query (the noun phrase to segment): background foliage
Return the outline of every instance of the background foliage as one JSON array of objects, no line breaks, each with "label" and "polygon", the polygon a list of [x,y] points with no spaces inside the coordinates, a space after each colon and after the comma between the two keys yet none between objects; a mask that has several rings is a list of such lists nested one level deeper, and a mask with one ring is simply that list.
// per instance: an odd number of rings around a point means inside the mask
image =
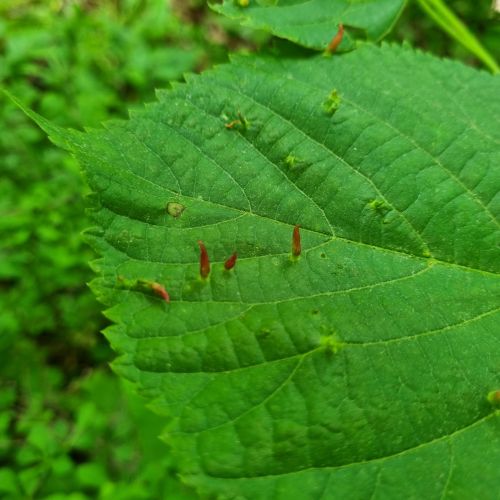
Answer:
[{"label": "background foliage", "polygon": [[[84,212],[86,188],[75,161],[49,143],[46,136],[1,95],[0,116],[0,290],[0,412],[0,496],[47,498],[56,493],[73,494],[73,498],[160,498],[172,481],[159,470],[169,470],[162,443],[154,444],[161,429],[160,423],[109,371],[106,364],[113,356],[99,331],[105,324],[100,308],[85,283],[93,277],[87,262],[95,257],[81,237],[81,231],[90,225]],[[240,35],[235,39],[231,26],[216,24],[210,11],[195,4],[176,9],[163,1],[37,2],[12,0],[0,4],[0,82],[30,106],[60,125],[78,127],[98,125],[104,119],[123,116],[125,108],[154,98],[154,88],[164,87],[187,71],[195,71],[226,58],[226,46],[244,43]],[[147,436],[137,431],[147,422]]]},{"label": "background foliage", "polygon": [[[163,444],[153,438],[161,433],[161,420],[143,408],[143,403],[106,368],[113,355],[98,331],[105,325],[97,303],[85,285],[93,276],[87,263],[94,256],[82,240],[81,231],[90,225],[84,213],[86,188],[74,161],[47,141],[46,137],[1,95],[0,104],[0,319],[0,495],[12,498],[182,498],[192,496],[178,481]],[[227,52],[263,45],[273,46],[266,35],[241,29],[223,18],[212,15],[203,1],[177,2],[128,0],[93,2],[7,0],[0,5],[0,83],[31,107],[57,124],[78,128],[97,125],[104,119],[123,117],[123,110],[154,99],[154,89],[168,86],[170,81],[182,79],[183,72],[201,70],[227,58]],[[410,3],[390,37],[472,64],[480,64],[461,45],[440,30],[433,21],[424,15],[416,3]],[[455,1],[449,3],[498,61],[500,53],[500,25],[487,0],[481,2]]]}]

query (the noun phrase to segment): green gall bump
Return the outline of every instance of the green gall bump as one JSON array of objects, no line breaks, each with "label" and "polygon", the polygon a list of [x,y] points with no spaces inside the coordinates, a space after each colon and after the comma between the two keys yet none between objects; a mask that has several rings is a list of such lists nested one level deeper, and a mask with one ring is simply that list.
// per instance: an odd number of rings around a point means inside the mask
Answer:
[{"label": "green gall bump", "polygon": [[338,340],[334,334],[327,335],[321,336],[320,343],[320,347],[322,347],[328,355],[336,354],[343,346],[342,342]]},{"label": "green gall bump", "polygon": [[369,202],[369,204],[370,208],[375,212],[380,215],[383,216],[387,213],[392,210],[391,206],[384,201],[384,200],[379,199],[375,199]]},{"label": "green gall bump", "polygon": [[285,159],[284,161],[287,166],[291,168],[292,168],[296,165],[297,159],[296,157],[292,155],[288,155]]},{"label": "green gall bump", "polygon": [[500,409],[500,390],[495,390],[490,392],[489,392],[487,396],[487,399],[493,407]]},{"label": "green gall bump", "polygon": [[266,328],[262,328],[257,334],[259,337],[266,338],[271,334],[271,330]]},{"label": "green gall bump", "polygon": [[185,206],[176,202],[169,202],[166,207],[167,213],[172,216],[172,217],[177,218],[182,214],[185,209]]},{"label": "green gall bump", "polygon": [[243,7],[247,7],[249,4],[250,3],[249,0],[237,0],[236,2],[238,6]]},{"label": "green gall bump", "polygon": [[293,155],[289,154],[284,160],[284,163],[290,168],[294,168],[296,165],[298,161],[297,157],[296,157]]},{"label": "green gall bump", "polygon": [[332,115],[337,111],[340,106],[341,101],[341,97],[335,89],[331,91],[331,92],[326,100],[323,104],[323,108],[328,114]]},{"label": "green gall bump", "polygon": [[117,287],[120,289],[130,290],[137,286],[139,280],[135,279],[128,279],[121,275],[120,274],[117,278]]},{"label": "green gall bump", "polygon": [[308,163],[302,159],[292,154],[287,155],[283,160],[284,165],[290,169],[291,170],[308,167]]}]

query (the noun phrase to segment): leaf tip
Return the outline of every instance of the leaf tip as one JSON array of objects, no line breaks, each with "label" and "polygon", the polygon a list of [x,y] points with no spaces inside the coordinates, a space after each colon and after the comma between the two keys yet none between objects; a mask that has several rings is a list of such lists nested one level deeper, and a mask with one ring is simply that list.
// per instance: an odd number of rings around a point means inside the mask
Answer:
[{"label": "leaf tip", "polygon": [[7,90],[2,88],[2,92],[29,118],[45,132],[53,143],[58,146],[69,151],[72,149],[70,143],[67,139],[68,135],[74,131],[65,130],[57,126],[25,105],[21,100]]}]

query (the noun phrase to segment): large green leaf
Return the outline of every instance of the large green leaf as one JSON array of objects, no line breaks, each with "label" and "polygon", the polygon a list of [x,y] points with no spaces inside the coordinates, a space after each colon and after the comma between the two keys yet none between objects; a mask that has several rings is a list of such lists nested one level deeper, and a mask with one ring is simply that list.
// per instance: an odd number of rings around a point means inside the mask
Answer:
[{"label": "large green leaf", "polygon": [[[121,355],[115,369],[133,381],[170,423],[165,438],[171,445],[186,479],[203,493],[247,499],[388,498],[497,498],[500,475],[500,414],[486,397],[500,387],[499,286],[500,80],[485,73],[403,49],[366,47],[349,55],[301,61],[242,58],[159,94],[159,101],[126,121],[83,133],[46,129],[80,159],[95,195],[94,216],[99,226],[91,237],[103,257],[96,265],[102,275],[94,286],[116,324],[106,334]],[[170,305],[141,287],[125,286],[138,278],[164,283],[171,295]],[[207,283],[198,278],[198,246],[203,239],[214,263]],[[289,258],[293,225],[302,226],[303,254],[296,260]],[[240,258],[232,271],[224,271],[222,262],[236,249]],[[327,111],[334,88],[342,97],[337,113]],[[178,218],[164,210],[169,201],[186,208]]]},{"label": "large green leaf", "polygon": [[353,49],[353,37],[365,37],[373,41],[380,40],[389,32],[404,8],[406,0],[259,0],[250,0],[245,8],[237,0],[224,0],[222,4],[210,5],[213,9],[220,13],[238,21],[247,26],[267,31],[277,36],[307,47],[320,50],[324,50],[337,31],[339,23],[346,24],[346,32],[345,39],[338,50]]}]

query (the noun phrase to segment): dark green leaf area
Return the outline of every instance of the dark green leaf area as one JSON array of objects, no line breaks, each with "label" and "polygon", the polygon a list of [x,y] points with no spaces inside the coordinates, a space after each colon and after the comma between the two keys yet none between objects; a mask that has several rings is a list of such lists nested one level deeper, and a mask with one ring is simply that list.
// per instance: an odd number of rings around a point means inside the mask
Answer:
[{"label": "dark green leaf area", "polygon": [[[116,324],[105,332],[120,356],[114,367],[138,386],[170,423],[165,439],[172,445],[185,477],[203,493],[249,498],[312,498],[448,498],[493,498],[500,459],[498,415],[486,396],[499,388],[498,307],[500,296],[498,235],[500,138],[498,101],[492,98],[478,110],[478,96],[498,96],[498,78],[403,49],[366,47],[348,55],[302,61],[241,58],[159,94],[159,102],[106,129],[64,136],[84,167],[95,196],[94,218],[99,228],[90,236],[101,255],[94,290],[109,307],[107,314]],[[158,282],[170,292],[170,303],[140,287],[125,285],[135,280]],[[212,264],[209,278],[200,279],[198,239],[205,243]],[[301,225],[302,253],[297,259],[290,256],[294,225]],[[325,105],[335,89],[341,103],[334,113]],[[177,218],[168,213],[167,203],[179,203],[185,208]],[[239,258],[231,271],[224,270],[224,261],[236,250]]]}]

